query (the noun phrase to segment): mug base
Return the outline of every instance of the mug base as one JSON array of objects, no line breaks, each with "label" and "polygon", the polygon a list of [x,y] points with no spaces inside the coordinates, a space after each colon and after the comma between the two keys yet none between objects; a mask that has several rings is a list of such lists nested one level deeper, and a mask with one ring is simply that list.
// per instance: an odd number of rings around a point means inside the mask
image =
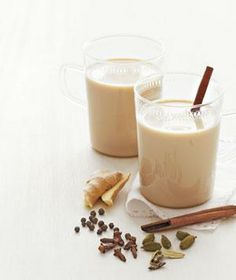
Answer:
[{"label": "mug base", "polygon": [[154,198],[149,197],[143,193],[142,189],[141,188],[141,193],[144,197],[146,199],[153,204],[157,206],[164,207],[164,208],[177,209],[182,209],[195,207],[203,204],[210,200],[212,196],[210,196],[200,201],[198,201],[194,203],[184,203],[186,204],[176,203],[175,205],[166,203],[162,203],[158,201],[153,199]]},{"label": "mug base", "polygon": [[138,154],[137,153],[125,154],[120,153],[118,154],[114,153],[110,153],[102,151],[101,151],[98,149],[94,147],[92,147],[92,149],[100,154],[110,157],[121,158],[133,158],[138,156]]}]

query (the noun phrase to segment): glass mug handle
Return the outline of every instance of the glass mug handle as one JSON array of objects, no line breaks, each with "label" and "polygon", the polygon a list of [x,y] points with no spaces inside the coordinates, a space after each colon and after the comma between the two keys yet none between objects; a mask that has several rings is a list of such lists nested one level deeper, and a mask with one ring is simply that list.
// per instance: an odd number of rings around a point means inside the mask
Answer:
[{"label": "glass mug handle", "polygon": [[[230,117],[235,116],[236,116],[236,109],[232,109],[234,110],[230,110],[224,111],[222,113],[222,120],[226,118],[228,118],[229,121],[230,119]],[[223,137],[221,140],[220,138],[221,142],[228,143],[236,143],[236,137],[234,136],[225,136],[227,137]]]},{"label": "glass mug handle", "polygon": [[236,109],[234,110],[226,111],[222,113],[222,117],[229,117],[233,115],[236,115]]},{"label": "glass mug handle", "polygon": [[62,91],[64,96],[65,96],[72,101],[79,105],[83,108],[86,108],[86,102],[85,98],[81,97],[81,93],[80,96],[76,96],[73,94],[72,93],[70,89],[69,89],[67,77],[68,71],[72,70],[81,73],[79,74],[84,76],[85,71],[84,68],[85,67],[75,64],[63,64],[60,69],[59,73],[61,86]]}]

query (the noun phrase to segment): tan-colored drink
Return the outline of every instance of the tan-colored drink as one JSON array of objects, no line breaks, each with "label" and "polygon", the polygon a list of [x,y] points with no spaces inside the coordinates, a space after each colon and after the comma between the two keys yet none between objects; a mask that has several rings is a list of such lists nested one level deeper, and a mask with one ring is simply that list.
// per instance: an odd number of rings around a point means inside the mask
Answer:
[{"label": "tan-colored drink", "polygon": [[143,76],[151,74],[154,70],[154,66],[151,64],[142,64],[129,63],[136,61],[129,59],[116,59],[109,61],[112,63],[98,63],[88,68],[86,74],[86,81],[88,102],[89,114],[90,132],[92,147],[96,150],[102,153],[113,156],[124,157],[137,156],[137,141],[136,124],[133,86],[136,80]]},{"label": "tan-colored drink", "polygon": [[[139,152],[140,168],[141,192],[147,199],[156,204],[168,207],[178,208],[183,207],[188,207],[200,204],[208,200],[211,196],[214,183],[216,158],[219,128],[219,123],[215,123],[214,111],[209,108],[206,115],[197,120],[191,117],[191,111],[189,115],[177,116],[171,115],[158,118],[154,107],[149,106],[142,114],[138,121]],[[168,105],[185,105],[191,103],[191,101],[184,101],[162,100],[161,103]],[[164,113],[159,111],[160,114]]]}]

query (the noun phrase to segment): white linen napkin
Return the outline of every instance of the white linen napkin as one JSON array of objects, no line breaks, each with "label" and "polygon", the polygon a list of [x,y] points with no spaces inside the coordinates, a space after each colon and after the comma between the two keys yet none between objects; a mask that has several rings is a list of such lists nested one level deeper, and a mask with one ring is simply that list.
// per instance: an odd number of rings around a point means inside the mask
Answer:
[{"label": "white linen napkin", "polygon": [[[199,206],[194,207],[190,208],[180,209],[174,209],[166,208],[154,205],[142,196],[139,189],[139,178],[138,173],[132,183],[131,189],[128,195],[126,203],[126,207],[127,211],[131,216],[148,217],[156,216],[162,219],[168,218],[185,214],[210,208],[225,205],[232,204],[236,203],[236,142],[228,142],[220,141],[217,164],[216,174],[216,178],[213,197],[207,202]],[[187,227],[198,230],[213,230],[217,227],[220,222],[220,220],[189,226]]]}]

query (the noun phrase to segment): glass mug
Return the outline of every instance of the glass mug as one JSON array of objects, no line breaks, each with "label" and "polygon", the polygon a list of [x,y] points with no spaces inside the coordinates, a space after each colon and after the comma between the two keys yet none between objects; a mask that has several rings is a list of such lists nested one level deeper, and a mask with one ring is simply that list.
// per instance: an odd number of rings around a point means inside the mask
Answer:
[{"label": "glass mug", "polygon": [[[211,198],[214,185],[216,161],[221,115],[223,96],[222,91],[219,86],[215,81],[211,80],[206,93],[203,104],[192,106],[199,85],[201,80],[200,76],[192,74],[173,73],[162,76],[158,75],[153,75],[137,82],[135,86],[136,117],[137,121],[138,139],[139,167],[141,193],[150,201],[155,204],[166,207],[175,208],[179,208],[190,207],[204,203]],[[190,110],[194,107],[196,111]]]},{"label": "glass mug", "polygon": [[91,144],[94,149],[106,155],[120,157],[130,157],[137,156],[137,138],[133,87],[135,82],[139,79],[149,75],[158,71],[163,55],[163,48],[161,43],[152,39],[144,37],[132,35],[114,35],[96,39],[86,44],[84,48],[84,67],[77,65],[70,64],[62,66],[60,72],[63,89],[64,94],[72,100],[81,105],[85,104],[84,99],[70,93],[67,80],[67,74],[68,70],[74,70],[78,71],[84,75],[86,83]]}]

